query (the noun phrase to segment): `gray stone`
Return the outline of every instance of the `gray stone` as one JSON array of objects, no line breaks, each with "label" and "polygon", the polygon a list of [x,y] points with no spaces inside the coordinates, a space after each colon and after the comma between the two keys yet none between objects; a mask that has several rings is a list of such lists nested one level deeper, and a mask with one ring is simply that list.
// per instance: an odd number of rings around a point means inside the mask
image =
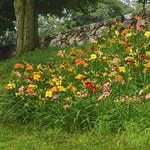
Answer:
[{"label": "gray stone", "polygon": [[78,42],[77,45],[81,46],[85,44],[86,41],[84,40],[82,40]]},{"label": "gray stone", "polygon": [[124,15],[124,18],[128,20],[131,20],[133,18],[133,14],[131,13],[129,14]]},{"label": "gray stone", "polygon": [[53,46],[57,45],[57,38],[55,38],[50,41],[50,46]]},{"label": "gray stone", "polygon": [[89,26],[90,30],[96,29],[95,28],[95,24],[90,24]]},{"label": "gray stone", "polygon": [[96,31],[96,36],[102,34],[104,31],[105,29],[106,31],[107,27],[103,26],[101,27],[97,30]]},{"label": "gray stone", "polygon": [[74,44],[76,39],[74,38],[76,37],[73,37],[69,39],[69,44],[72,45]]},{"label": "gray stone", "polygon": [[123,23],[123,27],[126,28],[128,28],[131,24],[132,26],[133,21],[134,20],[125,20]]}]

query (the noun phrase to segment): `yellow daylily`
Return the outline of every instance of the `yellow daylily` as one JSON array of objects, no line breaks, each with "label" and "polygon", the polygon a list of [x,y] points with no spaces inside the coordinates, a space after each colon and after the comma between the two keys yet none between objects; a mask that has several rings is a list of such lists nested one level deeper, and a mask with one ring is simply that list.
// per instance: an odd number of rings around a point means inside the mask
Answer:
[{"label": "yellow daylily", "polygon": [[91,54],[90,59],[91,60],[93,60],[97,58],[97,55],[95,54]]},{"label": "yellow daylily", "polygon": [[53,94],[51,90],[49,89],[48,89],[45,94],[45,97],[52,97]]},{"label": "yellow daylily", "polygon": [[57,85],[58,86],[62,84],[62,77],[60,76],[58,77],[56,77],[52,79],[52,84]]},{"label": "yellow daylily", "polygon": [[150,51],[146,51],[146,56],[150,56]]},{"label": "yellow daylily", "polygon": [[40,72],[34,72],[33,75],[33,79],[37,81],[39,81],[40,77],[41,77]]},{"label": "yellow daylily", "polygon": [[5,89],[9,90],[15,88],[17,86],[13,83],[8,83],[5,87]]},{"label": "yellow daylily", "polygon": [[120,66],[122,67],[119,67],[119,72],[121,72],[125,73],[126,72],[126,68],[124,66]]},{"label": "yellow daylily", "polygon": [[65,92],[66,90],[63,86],[59,86],[57,87],[58,91],[62,91]]},{"label": "yellow daylily", "polygon": [[150,37],[150,31],[146,31],[144,35],[148,38]]},{"label": "yellow daylily", "polygon": [[127,32],[126,37],[131,37],[132,35],[131,31],[130,33],[128,33]]},{"label": "yellow daylily", "polygon": [[79,74],[74,78],[80,80],[81,80],[85,78],[85,76],[81,74]]},{"label": "yellow daylily", "polygon": [[115,33],[116,36],[119,36],[119,31],[116,30]]}]

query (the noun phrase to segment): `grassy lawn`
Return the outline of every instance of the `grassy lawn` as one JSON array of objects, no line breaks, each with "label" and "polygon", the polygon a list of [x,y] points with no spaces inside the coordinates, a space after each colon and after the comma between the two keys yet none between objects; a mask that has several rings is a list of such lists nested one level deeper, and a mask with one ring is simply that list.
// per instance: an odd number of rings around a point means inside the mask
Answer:
[{"label": "grassy lawn", "polygon": [[84,133],[78,133],[70,134],[62,131],[49,129],[45,130],[41,130],[34,127],[30,125],[26,126],[12,125],[0,125],[0,149],[4,149],[17,150],[27,150],[31,149],[35,150],[39,149],[44,150],[63,150],[71,150],[69,149],[78,150],[128,150],[126,149],[132,150],[136,149],[137,150],[149,150],[150,144],[149,142],[148,144],[149,136],[148,138],[149,135],[145,133],[135,133],[133,132],[127,133],[108,134],[110,133],[104,134],[96,133],[92,132]]}]

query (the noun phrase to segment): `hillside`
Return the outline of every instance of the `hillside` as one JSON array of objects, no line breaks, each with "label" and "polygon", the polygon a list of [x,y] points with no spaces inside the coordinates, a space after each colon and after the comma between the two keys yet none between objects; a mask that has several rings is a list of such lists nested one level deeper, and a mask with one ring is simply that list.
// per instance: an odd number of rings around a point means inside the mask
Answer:
[{"label": "hillside", "polygon": [[[53,140],[54,148],[60,149],[57,146],[58,142],[65,150],[65,143],[69,147],[75,146],[75,141],[77,141],[78,149],[86,148],[90,148],[95,141],[95,135],[99,137],[105,143],[96,140],[96,148],[102,145],[105,150],[106,147],[114,148],[133,149],[148,149],[150,143],[149,138],[150,121],[149,123],[150,111],[150,92],[149,88],[150,70],[150,38],[149,23],[136,25],[131,25],[118,31],[118,25],[121,29],[122,23],[116,20],[116,24],[111,26],[111,28],[99,36],[98,40],[92,40],[91,43],[78,47],[69,47],[64,49],[52,48],[45,50],[38,50],[25,54],[18,58],[9,59],[1,62],[0,71],[0,118],[3,124],[9,127],[2,127],[2,131],[1,136],[5,133],[10,134],[4,130],[10,129],[10,124],[16,124],[23,127],[24,125],[31,129],[36,127],[36,131],[30,137],[28,132],[22,135],[28,139],[26,140],[44,138],[44,143],[46,138],[51,139],[52,134],[56,139],[56,144]],[[37,131],[40,127],[43,130],[49,130],[48,135],[40,135],[43,133]],[[26,141],[21,135],[21,127],[16,131],[19,135],[21,141]],[[134,18],[139,21],[143,19],[141,15]],[[14,132],[12,130],[8,130],[13,136]],[[70,140],[74,145],[67,144]],[[90,138],[93,142],[89,146]],[[36,148],[41,145],[35,144]],[[69,136],[72,139],[65,139]],[[85,134],[75,134],[79,132]],[[50,141],[47,139],[46,144]],[[14,143],[10,144],[7,145],[15,145]],[[112,137],[112,141],[109,137],[108,136]],[[118,146],[113,147],[113,144]],[[80,140],[77,140],[78,136]]]}]

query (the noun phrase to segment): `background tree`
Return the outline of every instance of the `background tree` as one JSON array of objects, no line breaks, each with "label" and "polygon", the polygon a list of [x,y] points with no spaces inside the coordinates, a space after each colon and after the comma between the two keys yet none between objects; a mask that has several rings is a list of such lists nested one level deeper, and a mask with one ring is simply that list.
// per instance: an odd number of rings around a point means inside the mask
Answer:
[{"label": "background tree", "polygon": [[35,49],[38,45],[38,14],[45,14],[49,13],[54,14],[61,15],[62,11],[64,8],[69,10],[70,9],[85,11],[86,11],[89,6],[92,5],[96,4],[97,0],[71,0],[28,0],[1,0],[0,5],[0,13],[3,19],[7,19],[9,20],[8,22],[16,20],[17,24],[17,43],[16,54],[19,55],[23,52]]},{"label": "background tree", "polygon": [[150,3],[150,1],[148,0],[138,0],[139,3],[142,3],[143,7],[143,11],[145,11],[146,5],[148,3]]}]

